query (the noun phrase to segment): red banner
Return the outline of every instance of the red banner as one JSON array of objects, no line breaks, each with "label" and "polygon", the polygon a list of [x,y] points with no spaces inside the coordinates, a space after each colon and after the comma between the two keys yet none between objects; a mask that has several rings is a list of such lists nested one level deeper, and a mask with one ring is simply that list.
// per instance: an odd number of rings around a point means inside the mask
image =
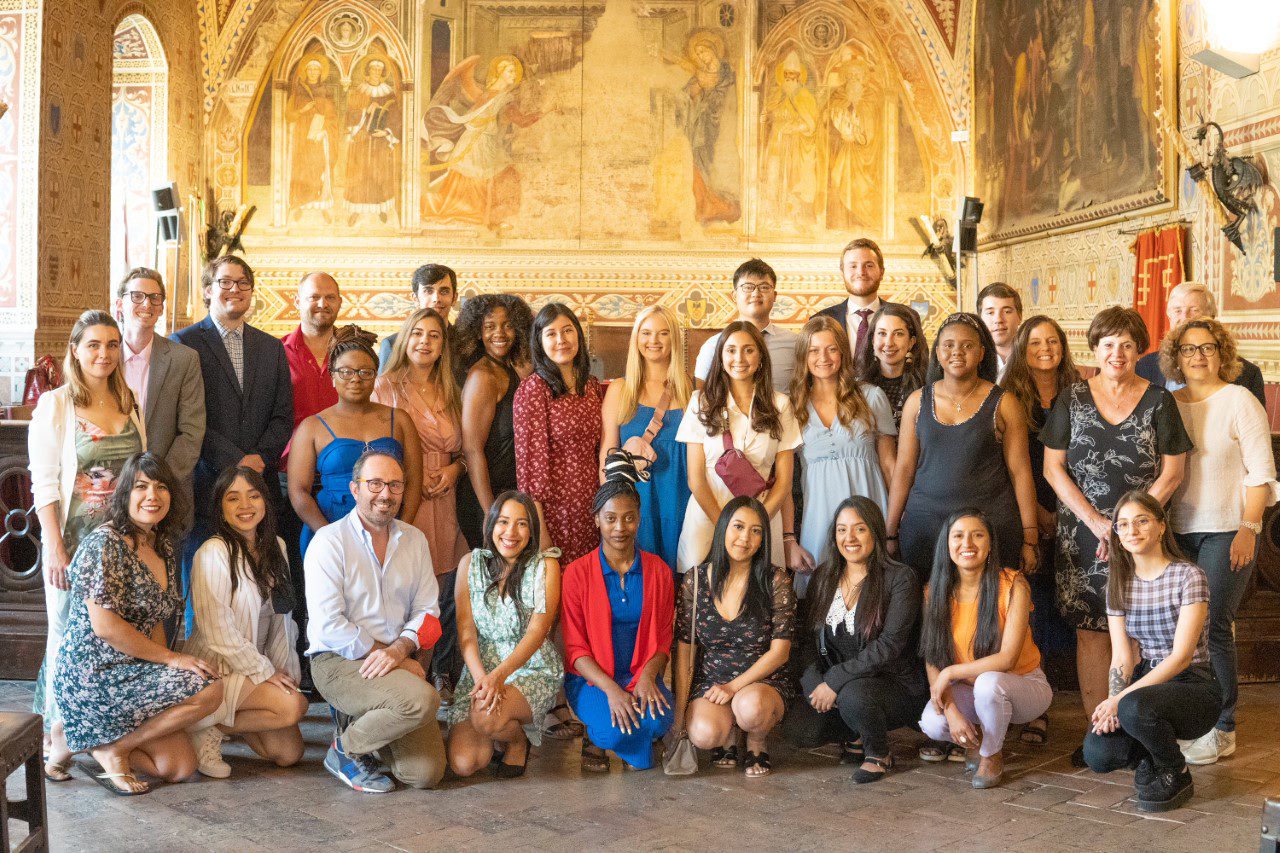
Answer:
[{"label": "red banner", "polygon": [[1180,224],[1163,228],[1154,228],[1140,233],[1131,248],[1136,257],[1133,306],[1144,318],[1151,338],[1149,351],[1156,349],[1168,329],[1166,306],[1170,290],[1185,280],[1184,252],[1186,228]]}]

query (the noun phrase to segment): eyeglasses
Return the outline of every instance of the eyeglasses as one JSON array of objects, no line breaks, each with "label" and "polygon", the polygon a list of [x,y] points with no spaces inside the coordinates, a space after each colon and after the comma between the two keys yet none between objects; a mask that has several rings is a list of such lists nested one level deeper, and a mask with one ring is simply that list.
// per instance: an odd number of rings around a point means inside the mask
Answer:
[{"label": "eyeglasses", "polygon": [[215,282],[220,289],[224,291],[229,291],[233,289],[240,291],[248,291],[254,288],[253,282],[246,278],[235,279],[227,278],[218,278]]},{"label": "eyeglasses", "polygon": [[380,494],[386,487],[392,495],[398,495],[403,493],[406,484],[404,480],[385,481],[381,479],[372,479],[358,478],[356,482],[363,482],[372,494]]},{"label": "eyeglasses", "polygon": [[163,292],[159,293],[148,293],[140,291],[132,290],[126,292],[133,304],[138,305],[146,301],[155,306],[159,306],[163,304],[165,300],[165,295]]},{"label": "eyeglasses", "polygon": [[376,370],[371,368],[357,369],[346,367],[334,369],[332,372],[345,382],[349,382],[354,378],[358,376],[361,380],[367,381],[375,378],[377,374]]},{"label": "eyeglasses", "polygon": [[1127,532],[1131,529],[1138,531],[1144,531],[1153,523],[1154,519],[1149,516],[1140,516],[1130,520],[1122,520],[1115,522],[1113,526],[1117,534],[1122,534]]},{"label": "eyeglasses", "polygon": [[758,284],[754,283],[743,283],[738,286],[739,290],[748,295],[756,293],[763,295],[768,295],[775,292],[776,288],[773,284],[763,283]]},{"label": "eyeglasses", "polygon": [[1198,352],[1206,357],[1216,355],[1219,349],[1219,345],[1215,342],[1210,342],[1199,345],[1185,344],[1178,346],[1178,351],[1181,356],[1185,358],[1191,358]]}]

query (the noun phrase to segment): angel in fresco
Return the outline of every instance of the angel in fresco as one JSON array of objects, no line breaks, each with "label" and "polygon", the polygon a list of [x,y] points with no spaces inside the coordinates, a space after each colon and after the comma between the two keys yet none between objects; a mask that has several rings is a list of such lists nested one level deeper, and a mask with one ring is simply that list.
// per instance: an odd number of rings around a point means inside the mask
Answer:
[{"label": "angel in fresco", "polygon": [[423,195],[422,216],[435,221],[479,224],[501,235],[511,229],[508,220],[519,211],[521,200],[521,180],[512,155],[512,141],[516,131],[533,125],[548,113],[526,110],[517,100],[524,77],[524,64],[514,55],[499,55],[490,62],[484,85],[480,87],[474,73],[481,57],[473,54],[450,71],[437,90],[422,119],[426,145],[431,155],[427,192]]},{"label": "angel in fresco", "polygon": [[775,68],[775,85],[769,91],[764,105],[765,143],[763,162],[763,213],[770,226],[791,227],[800,222],[813,222],[818,183],[817,139],[821,117],[816,97],[808,84],[808,69],[793,49]]},{"label": "angel in fresco", "polygon": [[319,210],[326,223],[330,222],[330,211],[333,206],[333,190],[336,156],[339,142],[338,121],[334,85],[329,79],[329,59],[322,54],[307,54],[300,63],[286,102],[286,120],[289,130],[289,193],[288,204],[296,221],[307,210]]},{"label": "angel in fresco", "polygon": [[397,151],[400,140],[396,134],[400,125],[399,86],[393,74],[389,74],[390,60],[384,54],[370,53],[367,57],[362,81],[349,94],[347,113],[347,157],[345,197],[350,214],[348,225],[354,225],[360,214],[376,214],[381,222],[386,223],[390,212],[395,209],[398,186],[399,165]]},{"label": "angel in fresco", "polygon": [[736,75],[726,59],[727,47],[719,34],[709,30],[694,30],[688,37],[684,55],[676,57],[665,55],[664,60],[678,65],[691,75],[681,90],[685,103],[683,128],[692,151],[693,164],[692,187],[697,221],[704,226],[714,223],[733,223],[740,218],[741,208],[738,196],[739,160],[736,145]]},{"label": "angel in fresco", "polygon": [[885,152],[883,135],[884,96],[875,79],[875,66],[848,43],[840,48],[828,71],[824,88],[823,118],[826,137],[825,153],[828,159],[826,186],[826,226],[831,229],[867,228],[880,229],[883,218],[881,166]]}]

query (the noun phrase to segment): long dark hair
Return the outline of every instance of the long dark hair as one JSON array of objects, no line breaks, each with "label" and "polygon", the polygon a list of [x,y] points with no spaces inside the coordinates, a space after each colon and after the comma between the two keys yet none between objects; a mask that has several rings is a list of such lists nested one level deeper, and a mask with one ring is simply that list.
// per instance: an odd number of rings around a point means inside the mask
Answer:
[{"label": "long dark hair", "polygon": [[906,357],[902,378],[901,399],[923,386],[928,363],[928,346],[919,315],[914,309],[895,303],[882,303],[881,307],[870,320],[869,332],[872,337],[871,342],[855,353],[857,379],[861,381],[879,385],[884,378],[879,360],[874,353],[874,334],[881,317],[891,316],[901,320],[915,340]]},{"label": "long dark hair", "polygon": [[[571,393],[577,396],[582,395],[590,375],[590,356],[585,336],[580,322],[574,313],[563,303],[551,302],[544,306],[535,317],[530,334],[533,367],[536,374],[544,380],[550,388],[553,399]],[[578,349],[573,361],[574,380],[575,386],[572,391],[566,386],[559,366],[552,361],[543,348],[541,334],[549,325],[560,318],[568,318],[574,327],[578,341]]]},{"label": "long dark hair", "polygon": [[954,325],[964,325],[975,332],[984,351],[983,357],[978,367],[978,377],[995,385],[998,375],[997,353],[993,339],[988,329],[977,315],[969,312],[957,312],[948,316],[940,326],[932,344],[928,369],[925,382],[929,384],[939,381],[943,378],[943,372],[937,355],[937,351],[941,336],[946,329]]},{"label": "long dark hair", "polygon": [[482,333],[485,319],[496,309],[501,308],[505,310],[514,330],[515,340],[507,358],[508,365],[520,364],[527,360],[529,352],[529,331],[532,324],[533,314],[527,303],[519,297],[511,294],[481,294],[468,298],[463,302],[456,322],[453,328],[457,357],[455,368],[458,372],[461,384],[470,368],[485,355]]},{"label": "long dark hair", "polygon": [[1114,519],[1124,505],[1135,503],[1151,514],[1153,518],[1164,526],[1161,544],[1165,556],[1171,560],[1185,560],[1186,556],[1177,544],[1172,527],[1168,522],[1166,512],[1162,504],[1145,490],[1138,489],[1127,492],[1117,502],[1112,514],[1113,522],[1109,534],[1109,566],[1107,584],[1107,604],[1113,609],[1128,610],[1128,588],[1135,573],[1135,563],[1132,556],[1122,545],[1114,525]]},{"label": "long dark hair", "polygon": [[927,598],[924,604],[919,652],[927,663],[941,670],[955,662],[955,653],[952,627],[952,598],[958,579],[958,570],[949,554],[949,534],[953,525],[963,518],[977,518],[988,531],[989,550],[981,577],[976,630],[973,642],[973,660],[995,654],[1000,648],[999,599],[1001,568],[998,557],[999,551],[995,530],[983,512],[972,508],[959,510],[948,517],[941,528],[937,539]]},{"label": "long dark hair", "polygon": [[[745,507],[749,508],[757,514],[763,529],[762,542],[750,561],[750,576],[744,596],[741,610],[757,619],[767,619],[771,616],[773,607],[773,579],[774,571],[771,561],[770,520],[764,507],[755,497],[739,496],[729,501],[722,510],[717,520],[707,558],[703,566],[710,566],[710,590],[713,600],[721,596],[728,579],[730,568],[730,559],[724,544],[729,523],[737,510]],[[696,570],[703,570],[701,565]]]},{"label": "long dark hair", "polygon": [[867,496],[855,495],[841,502],[832,519],[819,565],[814,572],[806,599],[809,625],[820,631],[824,626],[826,617],[845,570],[845,562],[837,545],[836,523],[841,513],[851,508],[871,530],[875,545],[866,563],[867,573],[858,598],[854,626],[867,642],[875,638],[882,630],[888,603],[888,585],[886,581],[886,566],[896,563],[886,553],[886,524],[879,506]]},{"label": "long dark hair", "polygon": [[1058,323],[1046,315],[1036,315],[1023,322],[1016,333],[1012,351],[1001,386],[1020,403],[1031,425],[1039,424],[1043,418],[1041,411],[1039,393],[1027,357],[1030,336],[1040,326],[1048,324],[1059,340],[1062,352],[1061,360],[1055,372],[1055,397],[1081,379],[1070,352],[1066,335]]},{"label": "long dark hair", "polygon": [[[290,589],[289,565],[277,542],[277,524],[274,509],[262,475],[247,466],[231,466],[221,472],[214,484],[212,501],[214,535],[222,539],[228,549],[231,592],[233,598],[238,588],[241,574],[254,584],[263,600],[271,600],[273,591],[281,593]],[[223,500],[237,477],[243,478],[250,488],[256,490],[263,498],[265,514],[257,526],[252,544],[227,521],[223,507]]]},{"label": "long dark hair", "polygon": [[[520,591],[524,575],[540,551],[540,520],[536,505],[531,497],[523,491],[507,490],[500,494],[492,504],[484,519],[482,547],[491,553],[484,563],[488,582],[485,592],[486,599],[492,595],[500,599],[504,597],[513,601],[522,624],[526,623],[529,615],[528,604],[520,599]],[[509,572],[504,575],[505,564],[496,546],[493,533],[502,509],[508,501],[516,501],[526,510],[530,529],[530,540],[519,554]]]},{"label": "long dark hair", "polygon": [[742,331],[751,337],[760,354],[761,360],[753,381],[753,401],[750,412],[751,428],[758,433],[767,433],[774,439],[781,438],[781,420],[774,397],[770,355],[761,332],[750,321],[734,321],[727,326],[719,337],[705,384],[701,392],[698,417],[710,436],[715,436],[727,428],[730,385],[722,363],[724,346],[732,334]]},{"label": "long dark hair", "polygon": [[185,513],[185,499],[178,488],[178,479],[163,457],[144,451],[132,455],[125,461],[117,478],[111,498],[105,522],[122,535],[131,539],[136,547],[144,532],[134,523],[129,511],[131,493],[139,474],[166,485],[170,498],[168,513],[154,527],[154,548],[159,555],[166,560],[174,556],[183,531],[181,521]]}]

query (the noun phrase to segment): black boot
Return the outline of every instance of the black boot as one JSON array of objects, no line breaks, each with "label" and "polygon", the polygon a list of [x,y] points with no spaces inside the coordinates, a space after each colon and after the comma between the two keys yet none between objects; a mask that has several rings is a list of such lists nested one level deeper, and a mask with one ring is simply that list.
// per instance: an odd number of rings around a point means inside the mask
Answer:
[{"label": "black boot", "polygon": [[1149,784],[1137,788],[1137,805],[1139,810],[1147,812],[1163,812],[1177,809],[1190,800],[1194,792],[1193,780],[1188,768],[1184,764],[1179,770],[1156,771]]}]

